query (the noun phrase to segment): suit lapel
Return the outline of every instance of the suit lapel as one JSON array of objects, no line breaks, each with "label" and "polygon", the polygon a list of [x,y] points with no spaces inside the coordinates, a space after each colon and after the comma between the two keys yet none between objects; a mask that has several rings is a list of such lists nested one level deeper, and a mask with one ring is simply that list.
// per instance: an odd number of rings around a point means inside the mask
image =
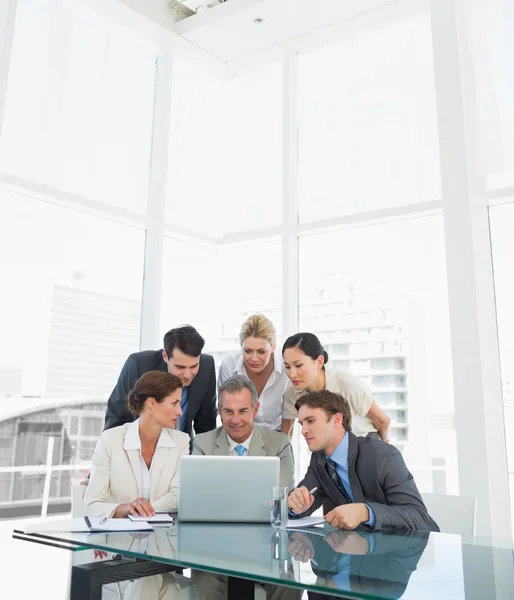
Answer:
[{"label": "suit lapel", "polygon": [[336,484],[333,482],[326,469],[326,459],[323,451],[318,453],[317,464],[317,472],[318,478],[327,497],[334,506],[338,506],[343,504],[347,504],[346,500]]},{"label": "suit lapel", "polygon": [[187,431],[190,435],[192,431],[193,414],[194,416],[196,414],[198,405],[201,401],[202,397],[203,380],[202,365],[202,356],[201,354],[199,363],[200,365],[199,370],[189,386],[187,424]]},{"label": "suit lapel", "polygon": [[253,432],[248,454],[250,456],[268,456],[264,447],[266,442],[264,434],[260,427],[254,425]]},{"label": "suit lapel", "polygon": [[138,450],[126,450],[133,473],[137,485],[138,493],[138,497],[141,497],[142,491],[141,471],[140,454]]},{"label": "suit lapel", "polygon": [[160,478],[161,473],[165,465],[171,449],[168,447],[160,447],[155,449],[156,450],[152,459],[150,474],[150,502],[153,502],[155,499],[157,488]]},{"label": "suit lapel", "polygon": [[361,485],[356,473],[355,467],[359,449],[359,445],[358,438],[350,430],[346,433],[349,437],[348,456],[348,467],[350,484],[355,503],[359,503],[364,502],[364,497]]},{"label": "suit lapel", "polygon": [[229,446],[228,442],[227,435],[223,427],[221,427],[218,435],[215,441],[214,455],[221,456],[227,456],[229,452]]}]

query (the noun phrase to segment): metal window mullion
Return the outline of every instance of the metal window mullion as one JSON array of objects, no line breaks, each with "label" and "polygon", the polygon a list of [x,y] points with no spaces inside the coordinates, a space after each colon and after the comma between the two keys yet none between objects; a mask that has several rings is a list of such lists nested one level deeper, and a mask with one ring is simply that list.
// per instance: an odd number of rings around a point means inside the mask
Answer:
[{"label": "metal window mullion", "polygon": [[283,62],[283,204],[282,237],[282,339],[298,331],[299,318],[298,301],[299,277],[298,250],[298,202],[297,187],[298,165],[298,131],[297,108],[298,73],[298,63],[296,51],[291,48],[285,50]]},{"label": "metal window mullion", "polygon": [[163,48],[156,62],[156,77],[149,189],[147,230],[146,232],[141,322],[141,336],[140,345],[141,349],[149,349],[159,347],[161,334],[160,328],[164,237],[165,228],[164,223],[166,203],[168,147],[171,95],[172,56],[170,48]]},{"label": "metal window mullion", "polygon": [[10,65],[14,35],[17,7],[17,0],[4,0],[0,5],[0,40],[2,40],[0,47],[0,140],[1,140],[4,118]]},{"label": "metal window mullion", "polygon": [[437,109],[438,117],[450,319],[459,482],[460,494],[477,498],[477,536],[504,537],[510,530],[509,499],[497,328],[487,200],[483,179],[479,177],[475,162],[476,153],[475,122],[471,62],[465,49],[470,41],[466,39],[466,18],[470,5],[460,0],[431,0],[432,33]]}]

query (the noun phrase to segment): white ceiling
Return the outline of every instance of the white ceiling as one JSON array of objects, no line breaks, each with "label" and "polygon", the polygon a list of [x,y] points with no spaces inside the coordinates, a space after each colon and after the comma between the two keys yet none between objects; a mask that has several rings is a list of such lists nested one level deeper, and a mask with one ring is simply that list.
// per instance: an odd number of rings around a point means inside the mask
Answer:
[{"label": "white ceiling", "polygon": [[[177,33],[221,60],[230,62],[282,43],[310,32],[395,2],[395,0],[231,0],[176,23],[175,29]],[[256,17],[264,21],[260,24],[253,23]]]}]

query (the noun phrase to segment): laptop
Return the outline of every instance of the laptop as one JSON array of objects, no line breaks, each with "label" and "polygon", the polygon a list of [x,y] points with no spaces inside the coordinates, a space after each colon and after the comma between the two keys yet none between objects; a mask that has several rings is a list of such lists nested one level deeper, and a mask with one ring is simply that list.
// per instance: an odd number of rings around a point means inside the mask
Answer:
[{"label": "laptop", "polygon": [[182,522],[225,522],[270,523],[272,487],[279,485],[280,469],[280,457],[190,456],[181,456],[180,461],[178,520]]}]

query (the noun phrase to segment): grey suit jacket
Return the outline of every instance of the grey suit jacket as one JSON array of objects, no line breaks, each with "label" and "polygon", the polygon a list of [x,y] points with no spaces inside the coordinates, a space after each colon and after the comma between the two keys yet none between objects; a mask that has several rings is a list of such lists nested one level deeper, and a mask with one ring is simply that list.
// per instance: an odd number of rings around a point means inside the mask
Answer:
[{"label": "grey suit jacket", "polygon": [[[400,452],[393,446],[380,440],[364,437],[358,437],[347,431],[349,437],[348,466],[351,490],[356,503],[367,503],[372,509],[376,518],[374,530],[410,529],[424,531],[439,531],[438,526],[429,515],[418,491],[413,478],[407,468]],[[310,466],[304,479],[297,486],[304,486],[310,489],[317,487],[314,503],[306,514],[310,514],[323,505],[324,515],[335,507],[346,503],[344,497],[325,469],[326,461],[325,452],[319,451],[312,454]],[[360,528],[369,530],[368,526],[361,525]]]},{"label": "grey suit jacket", "polygon": [[[265,428],[254,425],[252,437],[249,449],[249,456],[278,456],[280,459],[280,486],[287,486],[290,491],[294,486],[294,461],[292,449],[288,436],[282,433],[265,429]],[[194,436],[192,455],[208,455],[225,456],[229,454],[229,445],[226,432],[223,427],[218,427],[217,429]]]}]

